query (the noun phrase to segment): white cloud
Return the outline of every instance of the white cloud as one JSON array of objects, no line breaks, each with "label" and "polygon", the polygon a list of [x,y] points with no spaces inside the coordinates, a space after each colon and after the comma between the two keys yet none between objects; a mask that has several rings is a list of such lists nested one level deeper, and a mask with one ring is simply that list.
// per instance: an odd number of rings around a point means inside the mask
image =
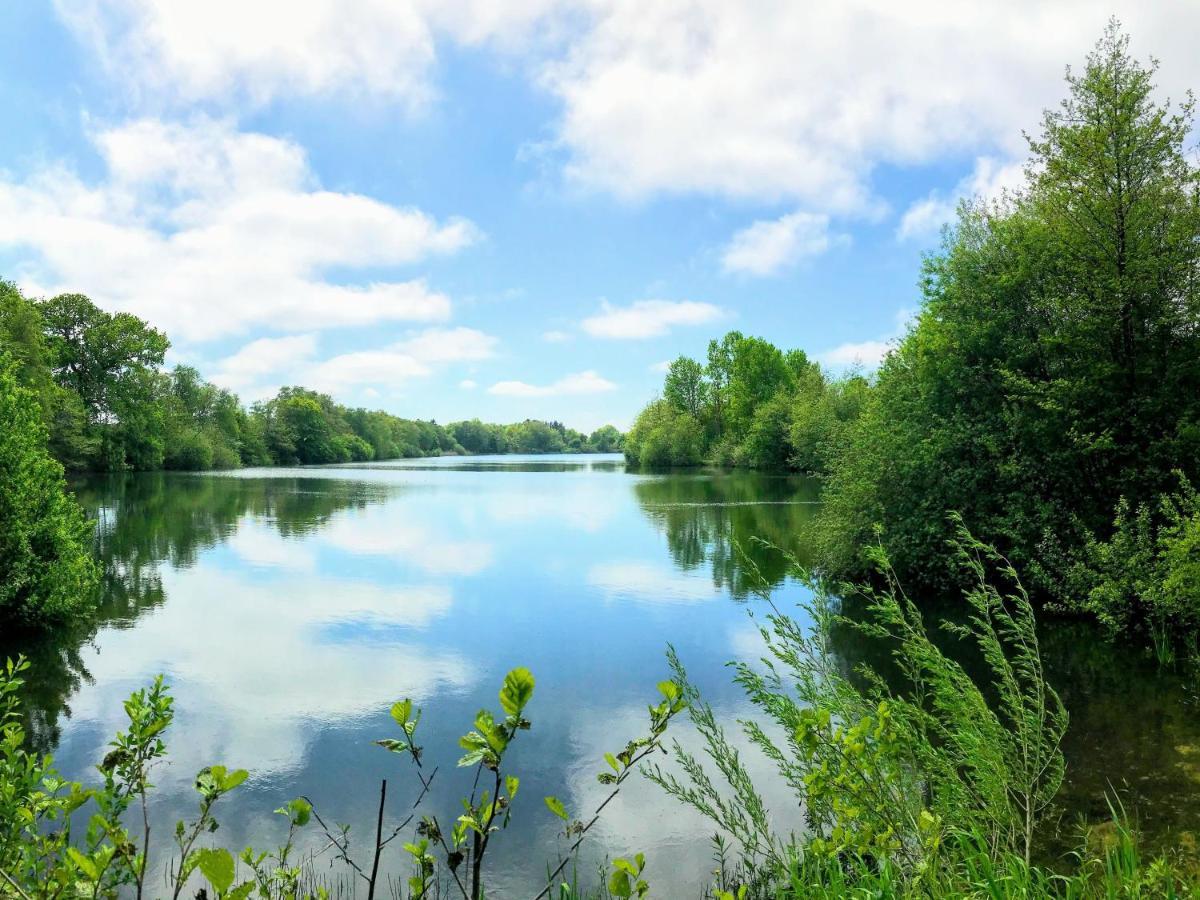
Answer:
[{"label": "white cloud", "polygon": [[275,373],[294,370],[298,365],[310,359],[316,351],[317,341],[313,333],[277,338],[263,338],[250,342],[233,354],[217,363],[215,370],[210,374],[210,380],[219,385],[235,391],[241,390]]},{"label": "white cloud", "polygon": [[837,368],[847,368],[860,366],[867,370],[872,370],[877,368],[905,334],[916,313],[914,309],[902,308],[894,315],[894,326],[891,333],[879,339],[845,343],[818,355],[818,360],[825,365]]},{"label": "white cloud", "polygon": [[466,390],[474,390],[477,386],[477,382],[472,379],[463,379],[459,384],[460,388]]},{"label": "white cloud", "polygon": [[650,365],[648,369],[652,372],[664,374],[669,370],[671,363],[669,360],[664,360]]},{"label": "white cloud", "polygon": [[316,359],[316,337],[310,334],[279,338],[264,338],[252,342],[216,364],[212,380],[221,386],[244,392],[252,399],[272,395],[281,383],[296,383],[334,394],[360,385],[376,385],[394,388],[411,380],[431,375],[436,365],[464,361],[475,361],[492,357],[498,339],[477,329],[458,327],[426,329],[396,343],[380,348],[344,353],[322,360]]},{"label": "white cloud", "polygon": [[396,344],[394,349],[406,353],[423,362],[435,363],[442,362],[477,361],[493,357],[498,339],[481,331],[463,326],[450,329],[428,329],[411,338]]},{"label": "white cloud", "polygon": [[722,265],[727,272],[740,272],[761,276],[770,275],[802,259],[823,254],[835,244],[849,242],[847,235],[830,235],[828,215],[798,211],[773,220],[758,221],[735,234],[723,252]]},{"label": "white cloud", "polygon": [[635,199],[662,192],[695,192],[772,201],[790,199],[817,211],[862,213],[878,207],[870,179],[880,165],[909,166],[964,152],[1009,154],[1022,150],[1021,128],[1036,128],[1040,111],[1062,96],[1062,65],[1081,61],[1113,12],[1120,16],[1136,39],[1134,52],[1152,50],[1167,62],[1158,81],[1175,97],[1200,77],[1187,36],[1200,28],[1200,5],[1153,5],[1124,0],[1102,6],[1088,0],[985,0],[967,5],[938,2],[887,4],[863,0],[818,5],[777,0],[741,4],[718,0],[613,0],[595,4],[588,28],[543,69],[542,83],[563,102],[556,142],[567,156],[566,175],[577,183]]},{"label": "white cloud", "polygon": [[535,385],[520,381],[503,381],[493,384],[488,390],[489,394],[500,396],[523,397],[544,397],[593,394],[616,390],[616,384],[602,377],[592,370],[568,375],[548,385]]},{"label": "white cloud", "polygon": [[571,336],[569,333],[559,330],[549,330],[542,334],[543,341],[550,343],[561,343],[570,340]]},{"label": "white cloud", "polygon": [[885,341],[873,340],[845,343],[819,355],[819,360],[828,365],[838,367],[847,367],[857,365],[870,369],[877,368],[894,344],[894,340],[883,340]]},{"label": "white cloud", "polygon": [[955,220],[958,203],[963,199],[977,198],[987,201],[999,200],[1005,192],[1018,190],[1025,182],[1023,163],[1017,162],[1003,162],[991,157],[981,157],[976,160],[972,174],[960,181],[948,195],[936,190],[910,206],[902,217],[896,233],[898,240],[925,240],[937,235],[943,225]]},{"label": "white cloud", "polygon": [[430,374],[430,368],[410,355],[392,350],[367,350],[347,353],[335,356],[310,367],[297,380],[309,387],[334,394],[356,385],[385,384],[393,386]]},{"label": "white cloud", "polygon": [[642,300],[625,307],[616,307],[604,301],[600,313],[583,320],[582,330],[595,337],[614,339],[646,339],[667,334],[673,326],[690,326],[710,323],[722,317],[722,309],[708,303],[687,301]]},{"label": "white cloud", "polygon": [[207,0],[55,0],[59,14],[119,84],[148,102],[251,101],[342,93],[420,109],[436,98],[439,48],[446,43],[485,47],[511,60],[562,104],[549,146],[561,154],[569,181],[633,198],[664,192],[699,192],[741,198],[797,201],[818,212],[862,212],[880,207],[870,179],[878,166],[921,164],[951,154],[1021,151],[1020,128],[1036,127],[1039,111],[1059,99],[1063,64],[1080,62],[1112,13],[1118,15],[1135,37],[1135,53],[1153,49],[1165,62],[1158,82],[1175,97],[1200,80],[1192,38],[1200,27],[1200,6],[1116,0],[1104,6],[1089,0],[980,0],[967,6],[929,0],[898,5],[858,0],[816,6],[784,0],[735,3],[720,0],[533,0],[405,0],[347,3],[329,0]]},{"label": "white cloud", "polygon": [[206,340],[256,327],[293,331],[394,321],[441,321],[450,315],[450,300],[420,280],[347,283],[326,280],[324,271],[401,266],[459,250],[477,239],[477,229],[464,219],[437,222],[417,209],[392,206],[365,196],[321,190],[300,147],[290,141],[236,130],[231,123],[202,118],[182,125],[147,118],[91,135],[107,173],[94,185],[61,166],[47,166],[22,179],[0,177],[0,246],[32,252],[20,273],[21,281],[34,292],[82,291],[104,306],[138,314],[183,342]]}]

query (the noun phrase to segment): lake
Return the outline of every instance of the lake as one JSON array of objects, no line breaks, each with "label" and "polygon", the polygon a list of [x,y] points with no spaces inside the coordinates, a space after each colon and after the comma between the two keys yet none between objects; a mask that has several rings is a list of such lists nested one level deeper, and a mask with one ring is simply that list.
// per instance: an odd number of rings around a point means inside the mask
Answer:
[{"label": "lake", "polygon": [[[602,800],[603,756],[642,732],[670,642],[709,701],[729,720],[749,712],[724,662],[757,659],[762,644],[751,616],[762,609],[736,547],[751,553],[780,606],[792,607],[808,597],[777,555],[749,542],[757,535],[805,556],[794,537],[819,500],[815,482],[793,476],[709,472],[641,474],[626,471],[620,456],[444,458],[322,468],[249,470],[198,475],[154,473],[82,479],[72,486],[95,519],[107,588],[99,624],[39,642],[0,640],[0,653],[27,652],[35,664],[28,692],[36,741],[54,751],[63,774],[88,780],[123,718],[122,700],[161,671],[177,697],[168,764],[157,771],[153,810],[161,837],[195,810],[194,774],[211,762],[247,768],[251,779],[217,807],[223,845],[269,847],[284,836],[275,807],[306,794],[327,822],[349,823],[359,859],[367,859],[381,778],[388,778],[392,820],[402,819],[418,792],[408,762],[371,743],[398,734],[387,709],[407,696],[425,710],[420,727],[427,768],[441,767],[422,808],[450,822],[471,785],[457,742],[481,707],[499,709],[496,694],[505,671],[526,665],[538,680],[528,715],[534,726],[514,743],[507,764],[522,780],[511,826],[488,851],[494,893],[531,896],[562,841],[541,797],[554,793],[578,816]],[[1195,698],[1177,678],[1079,623],[1051,623],[1044,628],[1048,671],[1072,715],[1062,817],[1104,818],[1106,790],[1115,789],[1156,845],[1200,827],[1200,719]],[[711,829],[643,779],[633,779],[588,838],[581,878],[603,857],[645,852],[648,879],[658,895],[692,895],[709,878]],[[793,801],[770,788],[766,765],[757,759],[774,813],[799,826]],[[836,643],[848,666],[871,657],[875,651],[850,633]],[[409,874],[405,854],[395,845],[383,866],[397,876]]]}]

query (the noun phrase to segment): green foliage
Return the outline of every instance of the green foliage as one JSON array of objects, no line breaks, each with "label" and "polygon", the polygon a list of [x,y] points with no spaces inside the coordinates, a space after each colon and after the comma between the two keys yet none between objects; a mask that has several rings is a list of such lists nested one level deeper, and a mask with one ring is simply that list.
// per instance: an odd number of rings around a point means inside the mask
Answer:
[{"label": "green foliage", "polygon": [[72,497],[67,494],[62,468],[45,450],[45,429],[36,396],[17,382],[13,364],[0,352],[0,448],[0,620],[36,623],[64,619],[93,605],[99,576],[90,554],[90,526]]},{"label": "green foliage", "polygon": [[434,422],[404,419],[385,412],[345,408],[327,395],[299,387],[285,387],[272,399],[246,410],[233,393],[204,381],[197,369],[181,365],[166,373],[161,366],[169,343],[165,336],[131,314],[109,314],[78,293],[42,301],[25,299],[13,284],[0,280],[0,351],[12,357],[16,380],[36,397],[51,454],[70,470],[107,471],[169,469],[194,471],[254,465],[284,465],[356,462],[457,453],[504,453],[611,452],[621,450],[624,438],[613,426],[604,426],[589,437],[557,422],[528,421],[504,426],[471,421],[444,427]]},{"label": "green foliage", "polygon": [[954,567],[944,551],[947,530],[942,511],[959,509],[977,532],[1028,565],[1045,534],[1062,535],[1071,554],[1085,531],[1107,539],[1119,497],[1135,510],[1171,488],[1174,468],[1196,477],[1199,446],[1200,296],[1194,274],[1200,261],[1200,172],[1185,148],[1192,112],[1190,100],[1174,112],[1152,98],[1154,69],[1129,58],[1127,40],[1113,24],[1079,73],[1068,75],[1068,99],[1044,118],[1041,136],[1031,141],[1032,158],[1026,187],[999,202],[967,204],[940,252],[926,260],[922,282],[924,306],[915,326],[883,366],[859,422],[836,455],[821,528],[828,568],[847,575],[866,571],[872,524],[882,523],[891,556],[903,577],[926,584],[946,583]]},{"label": "green foliage", "polygon": [[[164,737],[173,719],[173,700],[161,676],[148,688],[135,692],[125,704],[129,727],[117,735],[98,770],[104,783],[92,789],[60,779],[49,756],[38,756],[27,748],[19,697],[28,663],[17,660],[0,669],[0,897],[142,897],[147,873],[162,868],[174,900],[203,883],[212,896],[229,900],[324,900],[324,888],[307,888],[320,857],[329,852],[363,882],[369,898],[383,885],[378,866],[384,850],[413,824],[438,772],[424,773],[421,749],[415,742],[421,715],[410,699],[395,703],[390,711],[402,737],[376,743],[413,761],[420,789],[414,802],[404,803],[405,818],[385,836],[387,781],[381,787],[378,825],[370,865],[361,865],[352,857],[348,826],[330,829],[307,798],[295,798],[274,811],[287,822],[286,840],[269,853],[248,847],[239,853],[205,842],[220,829],[215,810],[219,801],[247,781],[248,771],[215,765],[200,770],[194,782],[199,801],[196,818],[174,825],[174,850],[163,866],[149,860],[151,772],[168,755]],[[535,681],[529,670],[517,667],[505,676],[498,696],[505,717],[481,710],[471,731],[459,741],[469,753],[459,765],[476,767],[475,789],[461,801],[462,811],[447,830],[435,815],[422,816],[401,846],[414,869],[406,890],[392,895],[412,899],[440,896],[451,882],[465,900],[478,900],[486,894],[483,863],[493,839],[509,825],[520,786],[520,778],[503,770],[514,738],[532,726],[525,715],[534,694]],[[562,805],[548,797],[545,804],[568,823],[567,834],[576,841],[560,857],[541,896],[579,896],[557,880],[603,809],[649,753],[659,752],[666,728],[683,707],[678,688],[670,681],[658,686],[662,701],[649,707],[650,731],[610,759],[614,773],[601,781],[614,787],[588,823],[571,823]],[[648,889],[641,875],[646,862],[641,855],[614,863],[630,880],[616,879],[613,896],[644,896]],[[328,842],[323,850],[298,859],[294,850],[298,831],[315,824]],[[71,831],[76,819],[87,822],[83,835]]]},{"label": "green foliage", "polygon": [[[676,680],[718,779],[699,757],[675,743],[673,768],[655,767],[649,776],[669,793],[706,816],[718,829],[718,897],[1115,897],[1184,896],[1198,885],[1196,877],[1166,858],[1149,864],[1136,857],[1132,837],[1116,813],[1119,847],[1084,847],[1071,874],[1059,874],[1034,863],[1034,842],[1063,777],[1062,739],[1068,725],[1065,709],[1043,673],[1032,606],[1012,567],[992,549],[976,540],[957,521],[953,551],[971,585],[963,597],[973,612],[966,625],[945,627],[975,647],[986,675],[977,681],[930,639],[914,603],[901,590],[880,546],[873,548],[883,588],[837,587],[840,598],[856,591],[865,605],[866,619],[843,617],[827,585],[796,569],[815,591],[806,626],[774,607],[761,631],[768,651],[761,664],[735,663],[736,679],[759,714],[741,721],[746,737],[772,764],[809,822],[804,835],[780,832],[742,757],[671,651]],[[834,625],[854,627],[888,647],[895,665],[888,678],[868,668],[847,674],[829,642]],[[737,859],[730,862],[727,840],[736,845]]]},{"label": "green foliage", "polygon": [[869,385],[859,375],[832,381],[800,350],[782,351],[762,339],[731,332],[720,341],[710,342],[707,366],[683,356],[672,362],[665,377],[662,400],[650,403],[639,416],[623,447],[630,463],[649,467],[696,465],[706,463],[768,469],[792,468],[823,474],[833,453],[840,444],[847,424],[859,416]]},{"label": "green foliage", "polygon": [[1180,651],[1194,657],[1200,653],[1200,496],[1181,473],[1179,490],[1159,496],[1154,504],[1144,503],[1135,510],[1124,497],[1118,503],[1109,539],[1104,540],[1086,531],[1080,548],[1064,548],[1062,541],[1048,537],[1040,547],[1046,579],[1057,585],[1056,598],[1063,609],[1093,614],[1111,633],[1134,632],[1148,636],[1161,663],[1173,662]]},{"label": "green foliage", "polygon": [[653,402],[642,411],[626,438],[624,449],[627,460],[634,465],[657,466],[679,466],[696,465],[702,461],[703,441],[701,426],[690,414],[679,410],[664,399]]}]

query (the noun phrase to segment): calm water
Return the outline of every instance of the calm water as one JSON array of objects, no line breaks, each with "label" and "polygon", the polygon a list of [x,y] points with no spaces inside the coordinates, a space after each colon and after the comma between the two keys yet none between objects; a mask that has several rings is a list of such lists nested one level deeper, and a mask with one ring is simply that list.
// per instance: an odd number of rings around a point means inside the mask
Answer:
[{"label": "calm water", "polygon": [[[415,792],[406,764],[371,743],[395,733],[387,707],[405,695],[420,703],[427,761],[442,767],[425,807],[449,822],[471,783],[455,766],[458,740],[481,705],[495,708],[498,683],[507,669],[524,664],[538,677],[530,730],[513,745],[509,765],[523,779],[513,823],[490,850],[494,884],[508,896],[525,894],[557,847],[556,826],[540,797],[554,793],[579,815],[601,800],[601,756],[640,732],[655,683],[667,674],[663,651],[670,641],[714,706],[730,717],[748,712],[722,663],[759,656],[759,638],[749,616],[757,608],[734,548],[758,534],[785,546],[812,511],[817,487],[804,479],[746,474],[628,474],[618,456],[423,460],[362,466],[190,475],[151,474],[86,480],[75,485],[81,501],[98,520],[108,590],[101,624],[69,639],[1,648],[29,652],[37,667],[30,691],[36,733],[69,776],[85,778],[123,720],[122,699],[162,671],[177,697],[169,765],[158,771],[157,817],[170,823],[194,810],[192,777],[203,765],[218,762],[251,770],[249,783],[223,802],[221,835],[226,846],[269,845],[283,836],[272,810],[293,795],[308,794],[326,820],[349,823],[364,858],[381,778],[388,778],[395,816],[402,819]],[[1160,841],[1200,825],[1200,712],[1184,686],[1078,626],[1055,625],[1046,635],[1052,675],[1073,715],[1063,817],[1103,815],[1105,789],[1117,787],[1148,833]],[[610,808],[590,844],[592,858],[645,851],[658,893],[691,894],[711,870],[708,828],[645,782],[633,781]],[[775,556],[759,551],[757,562],[784,606],[806,597]],[[847,666],[872,657],[872,651],[849,633],[838,638]],[[776,812],[785,822],[799,822],[786,797],[774,796]],[[404,872],[399,850],[384,862]]]}]

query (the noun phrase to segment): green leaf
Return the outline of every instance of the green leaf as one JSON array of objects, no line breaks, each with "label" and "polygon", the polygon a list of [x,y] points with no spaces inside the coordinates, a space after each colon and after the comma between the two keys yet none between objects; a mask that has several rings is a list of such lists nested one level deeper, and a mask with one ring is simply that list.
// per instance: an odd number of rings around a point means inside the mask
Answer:
[{"label": "green leaf", "polygon": [[284,806],[275,810],[276,813],[288,817],[291,824],[296,827],[303,827],[310,821],[312,806],[305,798],[297,798],[290,801]]},{"label": "green leaf", "polygon": [[97,867],[93,861],[73,847],[68,847],[67,851],[70,858],[81,871],[93,882],[98,881],[99,877],[99,872]]},{"label": "green leaf", "polygon": [[609,890],[615,897],[624,898],[630,898],[632,891],[629,876],[626,872],[620,869],[615,869],[610,877],[609,886]]},{"label": "green leaf", "polygon": [[242,884],[226,895],[225,900],[245,900],[250,896],[256,885],[253,881],[247,881]]},{"label": "green leaf", "polygon": [[506,777],[506,784],[508,800],[511,801],[517,794],[519,787],[519,778],[515,776],[510,775]]},{"label": "green leaf", "polygon": [[217,893],[222,895],[229,889],[233,882],[235,874],[235,863],[231,854],[223,848],[206,848],[195,851],[196,865]]},{"label": "green leaf", "polygon": [[391,715],[398,725],[407,732],[407,727],[412,713],[413,705],[412,699],[407,699],[395,703],[391,708]]},{"label": "green leaf", "polygon": [[534,677],[529,670],[523,667],[518,667],[509,672],[505,677],[499,698],[504,711],[511,716],[518,716],[530,700],[533,694],[535,683]]},{"label": "green leaf", "polygon": [[569,821],[569,817],[562,802],[556,796],[545,796],[545,803],[550,811],[564,821]]},{"label": "green leaf", "polygon": [[610,752],[606,752],[604,755],[606,761],[615,772],[619,774],[620,770],[618,762],[615,756]]},{"label": "green leaf", "polygon": [[673,701],[679,696],[679,689],[675,682],[668,680],[658,683],[657,687],[658,691],[669,701]]}]

